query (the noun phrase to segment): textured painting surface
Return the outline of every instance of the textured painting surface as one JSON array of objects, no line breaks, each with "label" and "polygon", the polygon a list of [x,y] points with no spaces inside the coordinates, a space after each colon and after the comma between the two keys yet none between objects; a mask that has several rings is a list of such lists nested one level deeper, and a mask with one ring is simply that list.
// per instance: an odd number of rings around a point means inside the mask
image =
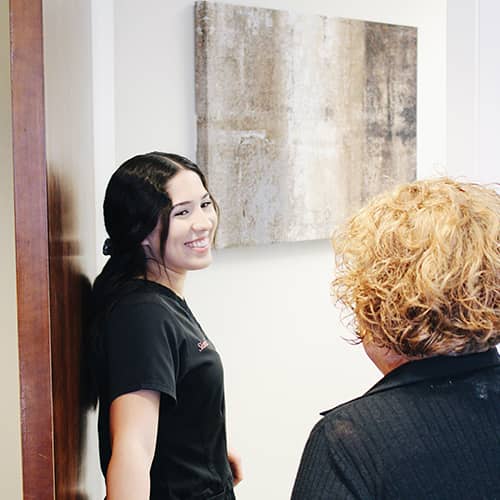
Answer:
[{"label": "textured painting surface", "polygon": [[417,35],[416,28],[318,16],[304,16],[276,10],[235,6],[199,1],[196,5],[196,75],[198,130],[198,162],[207,175],[210,187],[221,207],[221,222],[217,239],[219,247],[328,238],[335,226],[372,196],[396,184],[414,179],[416,168],[416,81]]}]

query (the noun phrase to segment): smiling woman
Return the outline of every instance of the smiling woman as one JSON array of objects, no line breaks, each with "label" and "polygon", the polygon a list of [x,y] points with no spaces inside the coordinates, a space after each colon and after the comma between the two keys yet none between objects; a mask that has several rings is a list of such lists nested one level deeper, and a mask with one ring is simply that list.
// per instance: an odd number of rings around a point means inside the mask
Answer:
[{"label": "smiling woman", "polygon": [[182,295],[183,282],[186,271],[205,268],[212,262],[211,245],[217,224],[217,214],[214,203],[201,178],[195,171],[182,169],[167,184],[167,192],[171,200],[172,206],[168,218],[169,231],[165,246],[162,252],[162,241],[163,221],[159,218],[155,228],[143,241],[144,250],[151,263],[163,262],[161,266],[149,266],[149,270],[155,281],[162,282],[175,290],[178,294]]},{"label": "smiling woman", "polygon": [[134,157],[124,163],[113,175],[107,187],[104,205],[105,226],[110,237],[105,241],[104,253],[111,256],[94,283],[93,361],[96,395],[99,401],[99,437],[101,468],[106,478],[107,499],[234,499],[233,485],[241,480],[240,460],[226,450],[225,411],[222,364],[219,355],[193,315],[182,294],[187,271],[206,268],[212,261],[211,248],[218,221],[218,208],[208,190],[204,176],[194,163],[178,155],[155,152]]}]

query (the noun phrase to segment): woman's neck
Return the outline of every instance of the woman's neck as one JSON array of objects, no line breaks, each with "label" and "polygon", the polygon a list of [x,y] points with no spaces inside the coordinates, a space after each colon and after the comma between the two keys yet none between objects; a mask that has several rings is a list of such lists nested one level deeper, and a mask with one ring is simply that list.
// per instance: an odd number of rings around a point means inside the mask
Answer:
[{"label": "woman's neck", "polygon": [[370,359],[381,372],[385,375],[402,365],[412,361],[412,359],[402,355],[388,348],[378,346],[374,343],[368,340],[364,340],[363,343],[364,350]]},{"label": "woman's neck", "polygon": [[167,269],[160,265],[157,269],[148,269],[147,276],[146,276],[148,280],[155,282],[170,289],[177,295],[181,298],[184,298],[184,288],[186,273],[181,273],[171,270]]}]

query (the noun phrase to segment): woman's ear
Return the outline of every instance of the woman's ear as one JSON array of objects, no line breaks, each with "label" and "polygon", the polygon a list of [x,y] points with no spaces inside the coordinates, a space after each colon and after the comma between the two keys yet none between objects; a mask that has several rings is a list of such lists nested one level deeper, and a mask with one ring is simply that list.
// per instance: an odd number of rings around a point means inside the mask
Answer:
[{"label": "woman's ear", "polygon": [[152,240],[152,233],[146,237],[141,243],[141,245],[147,257],[152,257],[154,254],[154,248]]},{"label": "woman's ear", "polygon": [[160,250],[161,221],[160,217],[155,227],[143,240],[141,243],[141,245],[147,257],[155,257]]}]

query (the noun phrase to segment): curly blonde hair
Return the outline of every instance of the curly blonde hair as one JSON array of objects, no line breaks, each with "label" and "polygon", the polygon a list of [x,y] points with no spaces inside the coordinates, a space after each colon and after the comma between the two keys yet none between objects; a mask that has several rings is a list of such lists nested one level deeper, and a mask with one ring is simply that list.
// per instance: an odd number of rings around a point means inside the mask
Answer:
[{"label": "curly blonde hair", "polygon": [[412,182],[374,199],[347,222],[346,227],[333,236],[333,246],[336,256],[336,274],[332,284],[332,294],[352,311],[358,340],[367,340],[408,357],[424,357],[443,354],[459,354],[483,351],[499,343],[500,247],[500,195],[493,190],[476,184],[456,182],[448,178]]}]

